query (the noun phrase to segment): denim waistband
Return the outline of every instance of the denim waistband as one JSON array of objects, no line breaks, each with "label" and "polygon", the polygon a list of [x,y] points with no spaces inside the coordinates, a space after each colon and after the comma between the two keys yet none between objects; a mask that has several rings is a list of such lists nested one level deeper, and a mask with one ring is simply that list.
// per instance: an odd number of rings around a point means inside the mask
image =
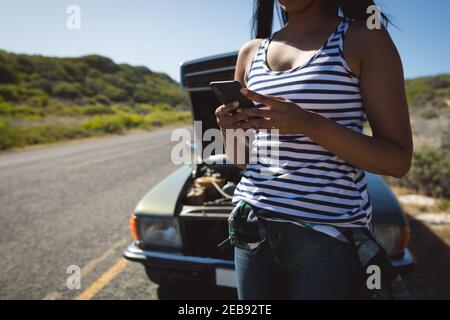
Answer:
[{"label": "denim waistband", "polygon": [[[381,271],[381,280],[383,284],[381,290],[375,290],[373,298],[409,298],[409,293],[401,278],[397,273],[389,259],[385,250],[367,228],[340,228],[339,230],[351,246],[356,250],[361,266],[365,269],[372,265],[378,266]],[[263,219],[259,219],[258,215],[264,211],[264,209],[257,208],[244,201],[239,201],[230,214],[228,221],[229,237],[217,246],[221,249],[229,245],[240,248],[252,253],[258,252],[258,250],[267,239],[267,230],[266,225]]]}]

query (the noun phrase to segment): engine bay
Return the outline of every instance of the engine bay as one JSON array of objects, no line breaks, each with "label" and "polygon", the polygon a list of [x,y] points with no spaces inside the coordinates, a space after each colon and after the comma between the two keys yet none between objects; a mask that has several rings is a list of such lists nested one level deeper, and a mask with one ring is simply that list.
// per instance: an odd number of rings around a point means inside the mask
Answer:
[{"label": "engine bay", "polygon": [[208,206],[230,204],[236,187],[240,180],[242,171],[240,168],[230,164],[199,164],[193,172],[191,183],[188,187],[183,202],[185,205]]}]

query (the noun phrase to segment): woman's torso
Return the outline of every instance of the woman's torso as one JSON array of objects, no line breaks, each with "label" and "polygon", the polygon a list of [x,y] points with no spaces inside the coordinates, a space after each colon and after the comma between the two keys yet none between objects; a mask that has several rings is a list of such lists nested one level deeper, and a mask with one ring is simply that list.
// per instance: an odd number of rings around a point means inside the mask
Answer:
[{"label": "woman's torso", "polygon": [[[234,195],[233,202],[244,200],[255,206],[277,213],[279,217],[298,218],[305,222],[340,226],[359,227],[369,224],[371,217],[371,207],[364,171],[354,167],[302,134],[281,135],[258,131],[252,145],[251,153],[272,148],[275,152],[264,155],[259,154],[256,162],[248,165]],[[331,34],[322,48],[307,62],[300,66],[285,71],[271,71],[267,64],[267,49],[273,36],[261,42],[252,61],[247,77],[247,88],[266,94],[284,97],[296,103],[302,108],[316,112],[350,129],[361,132],[366,119],[359,84],[359,79],[352,74],[342,53],[344,36],[350,24],[348,20],[343,19],[336,30]],[[274,162],[274,155],[278,156]]]}]

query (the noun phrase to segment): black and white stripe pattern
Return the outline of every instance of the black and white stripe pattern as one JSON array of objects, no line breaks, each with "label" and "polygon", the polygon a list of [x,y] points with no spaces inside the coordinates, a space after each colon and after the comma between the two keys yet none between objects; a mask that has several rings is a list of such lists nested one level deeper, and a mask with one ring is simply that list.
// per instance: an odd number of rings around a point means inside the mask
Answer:
[{"label": "black and white stripe pattern", "polygon": [[[273,135],[259,131],[256,135],[252,149],[257,150],[269,149],[276,141],[278,160],[277,165],[263,165],[268,162],[259,156],[257,163],[248,165],[234,195],[233,203],[243,200],[255,206],[279,213],[280,217],[297,217],[304,222],[346,227],[359,227],[367,225],[371,218],[371,206],[364,171],[354,167],[302,134],[292,135]],[[247,77],[248,88],[261,93],[284,97],[296,103],[304,109],[311,110],[357,132],[361,132],[366,119],[358,79],[351,72],[343,56],[343,40],[350,23],[348,19],[343,18],[337,29],[332,33],[320,50],[306,64],[284,71],[273,71],[268,68],[266,55],[268,47],[273,36],[263,41],[257,51]]]}]

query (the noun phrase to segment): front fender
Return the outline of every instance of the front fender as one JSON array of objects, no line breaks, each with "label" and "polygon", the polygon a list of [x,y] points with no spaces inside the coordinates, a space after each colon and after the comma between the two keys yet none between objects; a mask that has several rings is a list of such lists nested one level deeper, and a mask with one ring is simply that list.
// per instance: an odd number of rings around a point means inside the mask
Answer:
[{"label": "front fender", "polygon": [[148,216],[146,215],[165,217],[170,217],[175,214],[180,195],[182,195],[184,187],[192,172],[192,167],[188,165],[183,165],[176,170],[157,184],[140,200],[135,209],[135,215],[138,216]]},{"label": "front fender", "polygon": [[407,224],[406,217],[395,195],[381,176],[366,172],[366,176],[368,184],[368,192],[371,200],[373,211],[373,219],[374,225],[388,225],[403,226]]}]

